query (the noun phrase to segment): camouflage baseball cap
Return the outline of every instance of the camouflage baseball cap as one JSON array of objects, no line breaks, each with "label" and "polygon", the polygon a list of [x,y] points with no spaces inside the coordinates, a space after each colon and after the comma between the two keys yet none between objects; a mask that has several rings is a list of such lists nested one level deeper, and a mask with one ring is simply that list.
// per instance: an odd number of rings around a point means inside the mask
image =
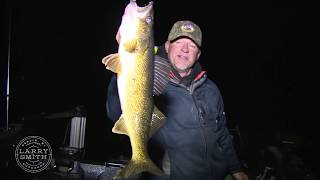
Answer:
[{"label": "camouflage baseball cap", "polygon": [[201,46],[202,38],[202,34],[201,30],[198,25],[197,25],[193,22],[188,20],[184,20],[182,21],[177,21],[173,26],[168,36],[168,41],[172,41],[180,37],[184,36],[188,37],[194,41],[200,48]]}]

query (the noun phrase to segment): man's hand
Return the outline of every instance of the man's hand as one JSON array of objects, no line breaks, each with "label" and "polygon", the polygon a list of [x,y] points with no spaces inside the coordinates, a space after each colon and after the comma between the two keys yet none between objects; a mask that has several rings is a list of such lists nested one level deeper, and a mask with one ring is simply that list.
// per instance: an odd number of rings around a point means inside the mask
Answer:
[{"label": "man's hand", "polygon": [[249,180],[249,178],[247,174],[241,171],[242,172],[237,172],[232,174],[233,177],[237,180]]}]

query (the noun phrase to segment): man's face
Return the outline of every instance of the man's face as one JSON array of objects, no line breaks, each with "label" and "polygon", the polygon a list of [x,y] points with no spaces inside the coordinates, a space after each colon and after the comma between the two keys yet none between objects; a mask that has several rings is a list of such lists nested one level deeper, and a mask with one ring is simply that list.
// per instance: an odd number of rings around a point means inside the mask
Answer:
[{"label": "man's face", "polygon": [[199,48],[198,47],[193,41],[188,38],[183,37],[176,40],[172,42],[167,41],[165,45],[166,51],[168,53],[168,57],[171,63],[176,70],[180,73],[188,75],[190,71],[195,62],[199,59],[201,53]]}]

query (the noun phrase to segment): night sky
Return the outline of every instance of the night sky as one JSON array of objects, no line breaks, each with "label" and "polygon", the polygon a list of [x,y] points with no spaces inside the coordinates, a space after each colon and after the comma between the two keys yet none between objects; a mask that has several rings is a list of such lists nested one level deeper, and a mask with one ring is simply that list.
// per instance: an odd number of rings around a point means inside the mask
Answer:
[{"label": "night sky", "polygon": [[[165,42],[169,31],[175,21],[185,19],[192,20],[200,26],[203,32],[203,46],[200,61],[210,78],[216,82],[224,97],[226,114],[230,125],[238,124],[246,143],[250,145],[264,145],[272,142],[279,134],[290,135],[303,139],[308,143],[314,143],[317,129],[315,125],[318,119],[315,98],[316,88],[316,63],[319,59],[315,45],[316,29],[316,6],[310,1],[269,0],[257,1],[175,1],[154,0],[155,22],[155,42],[158,46]],[[115,36],[124,9],[129,0],[94,0],[85,2],[72,0],[20,1],[8,1],[1,9],[1,38],[1,53],[1,87],[5,91],[8,54],[8,38],[10,38],[10,122],[38,124],[38,128],[51,129],[50,124],[59,124],[57,119],[46,122],[36,117],[42,114],[68,111],[79,105],[84,105],[87,112],[87,126],[85,145],[87,150],[86,159],[96,161],[105,161],[119,152],[119,147],[124,145],[116,143],[124,138],[111,133],[112,124],[107,118],[105,112],[106,88],[112,73],[106,70],[100,60],[105,56],[118,50]],[[1,103],[2,119],[0,124],[4,124],[5,103]],[[65,126],[56,125],[56,132],[64,132]],[[137,1],[142,5],[149,1]],[[0,102],[6,102],[4,97]]]}]

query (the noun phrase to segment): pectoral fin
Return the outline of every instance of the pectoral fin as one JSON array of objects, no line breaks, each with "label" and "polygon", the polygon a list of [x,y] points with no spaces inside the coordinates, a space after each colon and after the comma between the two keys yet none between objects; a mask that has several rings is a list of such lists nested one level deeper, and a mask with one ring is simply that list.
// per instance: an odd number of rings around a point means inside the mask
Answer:
[{"label": "pectoral fin", "polygon": [[119,73],[121,69],[121,66],[120,57],[118,53],[113,53],[115,54],[111,54],[107,56],[102,59],[102,63],[105,65],[108,70],[110,70],[115,73]]},{"label": "pectoral fin", "polygon": [[112,131],[113,133],[122,134],[129,136],[128,133],[124,118],[123,117],[122,115],[121,115],[118,121],[117,121],[112,129]]},{"label": "pectoral fin", "polygon": [[166,121],[166,117],[155,105],[154,108],[152,116],[151,125],[151,126],[149,134],[149,138],[151,138],[160,128]]}]

